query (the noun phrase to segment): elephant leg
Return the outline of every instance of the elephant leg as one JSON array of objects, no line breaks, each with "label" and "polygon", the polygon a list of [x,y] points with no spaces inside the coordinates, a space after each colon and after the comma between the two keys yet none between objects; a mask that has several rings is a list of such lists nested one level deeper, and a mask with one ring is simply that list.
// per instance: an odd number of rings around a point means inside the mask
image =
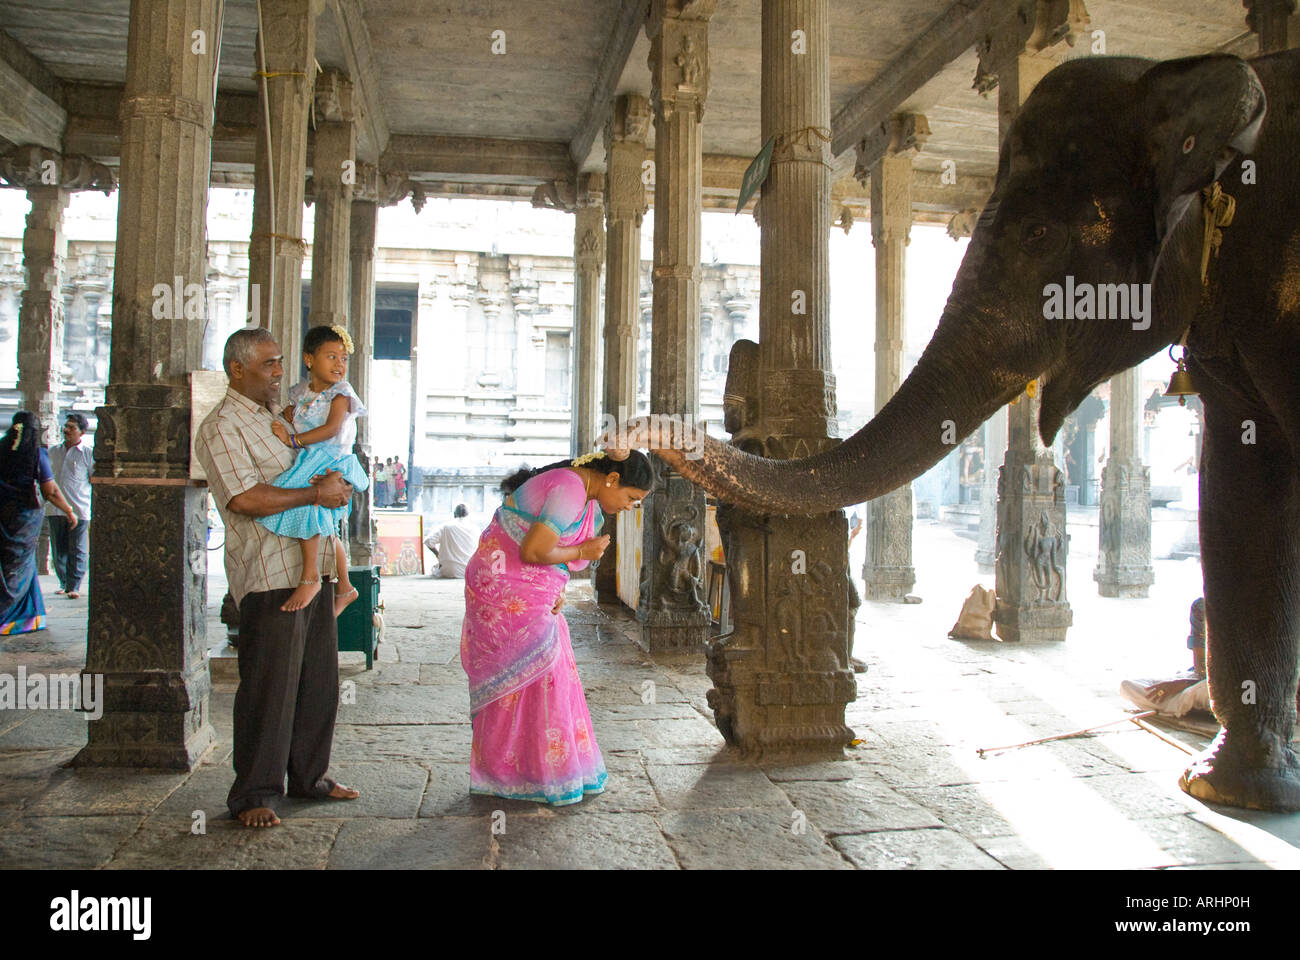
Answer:
[{"label": "elephant leg", "polygon": [[[1300,639],[1300,476],[1290,450],[1274,422],[1230,406],[1214,415],[1208,403],[1201,478],[1200,523],[1208,646],[1208,673],[1213,710],[1224,727],[1212,745],[1182,776],[1179,786],[1198,799],[1248,808],[1284,811],[1300,811],[1300,759],[1289,745],[1296,716],[1297,658]],[[1242,420],[1257,419],[1257,444],[1242,444]]]}]

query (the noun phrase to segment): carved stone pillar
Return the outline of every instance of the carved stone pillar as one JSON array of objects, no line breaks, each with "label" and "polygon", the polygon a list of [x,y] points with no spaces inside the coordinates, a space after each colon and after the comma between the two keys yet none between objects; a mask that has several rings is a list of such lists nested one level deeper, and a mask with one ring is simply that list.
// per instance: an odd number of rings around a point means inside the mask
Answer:
[{"label": "carved stone pillar", "polygon": [[[762,139],[775,138],[771,170],[762,189],[760,323],[757,383],[760,417],[756,428],[738,434],[769,457],[792,458],[831,449],[835,444],[835,392],[829,352],[830,103],[829,66],[829,0],[764,0],[762,7]],[[719,523],[728,530],[725,548],[737,619],[736,633],[710,646],[708,670],[715,686],[708,696],[727,741],[748,752],[762,755],[836,753],[854,737],[844,720],[845,704],[857,696],[849,661],[851,623],[846,520],[842,510],[813,517],[747,517],[728,506],[719,510]],[[736,393],[736,381],[729,370],[727,394]],[[728,408],[745,400],[727,396]],[[737,343],[730,362],[739,360]]]},{"label": "carved stone pillar", "polygon": [[[682,417],[694,422],[699,412],[699,304],[702,196],[702,117],[709,87],[708,24],[717,0],[653,0],[645,29],[650,40],[651,106],[656,129],[653,300],[650,406],[655,413]],[[642,636],[651,651],[703,649],[711,619],[704,599],[705,529],[706,508],[704,492],[657,461],[660,479],[655,494],[643,505],[643,561],[637,616],[643,625]]]},{"label": "carved stone pillar", "polygon": [[588,173],[579,178],[575,216],[574,256],[575,260],[573,329],[573,395],[570,452],[574,457],[593,451],[596,435],[600,365],[599,339],[600,275],[605,253],[603,202],[604,177],[598,173]]},{"label": "carved stone pillar", "polygon": [[58,421],[58,371],[63,354],[64,312],[62,296],[63,271],[68,242],[63,231],[63,215],[71,192],[58,186],[32,186],[26,188],[31,207],[23,237],[23,255],[27,281],[21,296],[18,331],[18,388],[23,409],[37,414],[44,430],[43,444],[47,446],[61,442],[61,425]]},{"label": "carved stone pillar", "polygon": [[[216,39],[221,33],[220,0],[132,0],[121,130],[121,181],[114,275],[111,358],[105,406],[98,409],[90,552],[90,599],[86,672],[105,675],[105,710],[101,719],[89,723],[89,739],[76,764],[192,769],[215,739],[208,715],[210,681],[206,658],[207,490],[189,481],[191,423],[188,373],[200,366],[206,257],[205,226],[213,113]],[[192,53],[191,36],[198,29],[208,36],[207,53]],[[169,287],[185,301],[160,304],[155,291]]]},{"label": "carved stone pillar", "polygon": [[[875,413],[879,412],[901,385],[903,352],[905,343],[905,264],[912,217],[911,202],[912,160],[930,134],[924,115],[899,115],[890,120],[891,142],[883,157],[871,168],[871,229],[875,252],[876,328]],[[867,600],[902,600],[916,582],[912,561],[913,496],[910,483],[868,504],[866,512],[866,555],[863,572]]]},{"label": "carved stone pillar", "polygon": [[315,101],[318,120],[315,136],[312,182],[315,196],[314,236],[312,250],[310,325],[347,325],[349,302],[348,288],[351,253],[350,234],[353,188],[357,174],[355,153],[357,138],[352,83],[339,73],[329,72],[319,75],[315,85]]},{"label": "carved stone pillar", "polygon": [[1140,366],[1113,376],[1110,382],[1110,451],[1102,476],[1098,563],[1093,574],[1102,597],[1146,597],[1154,580],[1154,571],[1151,561],[1151,507],[1149,469],[1142,464],[1140,456],[1141,392]]},{"label": "carved stone pillar", "polygon": [[[1068,545],[1063,477],[1056,466],[1051,450],[1043,446],[1037,430],[1041,400],[1035,384],[1007,409],[1007,447],[998,481],[995,577],[997,600],[994,617],[1000,639],[1008,641],[1064,640],[1072,619],[1065,586]],[[1047,49],[1060,39],[1070,40],[1089,23],[1081,2],[1032,4],[1021,0],[1018,16],[1011,16],[979,47],[980,63],[976,86],[983,89],[998,85],[999,141],[1004,141],[1021,105],[1038,81],[1058,62]],[[996,451],[988,450],[985,463],[995,463]]]},{"label": "carved stone pillar", "polygon": [[[262,326],[269,328],[283,351],[286,390],[301,376],[301,277],[306,245],[302,233],[308,123],[313,103],[316,21],[323,0],[261,0],[263,32],[258,35],[269,77],[259,77],[259,105],[256,131],[253,226],[249,250],[250,311]],[[270,166],[268,162],[267,128],[263,104],[270,110]]]},{"label": "carved stone pillar", "polygon": [[[649,102],[642,97],[630,94],[617,98],[606,131],[606,280],[604,345],[603,413],[607,421],[622,422],[636,414],[641,230],[642,220],[647,207],[641,167],[650,120]],[[596,566],[594,578],[597,599],[601,602],[619,602],[616,583],[617,559],[617,525],[609,522],[605,528],[612,536],[603,561]]]},{"label": "carved stone pillar", "polygon": [[[349,367],[349,379],[368,410],[374,400],[370,389],[371,367],[374,349],[375,301],[375,252],[378,203],[371,200],[352,200],[349,220],[350,250],[350,331],[356,348]],[[352,565],[371,566],[373,559],[375,528],[372,517],[373,483],[367,490],[353,494],[349,533]],[[367,472],[370,466],[369,416],[358,419],[354,452]]]},{"label": "carved stone pillar", "polygon": [[998,482],[998,470],[1007,446],[1007,412],[1005,408],[998,411],[986,421],[983,427],[984,447],[983,470],[980,494],[979,532],[975,557],[982,573],[993,573],[996,560],[996,541]]}]

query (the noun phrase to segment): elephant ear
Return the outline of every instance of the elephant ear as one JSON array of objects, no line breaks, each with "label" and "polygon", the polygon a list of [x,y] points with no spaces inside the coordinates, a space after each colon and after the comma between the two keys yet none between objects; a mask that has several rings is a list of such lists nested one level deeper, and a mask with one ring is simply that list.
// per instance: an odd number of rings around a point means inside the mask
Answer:
[{"label": "elephant ear", "polygon": [[1138,81],[1139,116],[1143,121],[1156,198],[1155,215],[1158,234],[1163,240],[1181,218],[1198,191],[1214,182],[1236,155],[1252,151],[1266,111],[1265,93],[1255,72],[1245,61],[1232,55],[1216,54],[1162,62],[1144,73]]}]

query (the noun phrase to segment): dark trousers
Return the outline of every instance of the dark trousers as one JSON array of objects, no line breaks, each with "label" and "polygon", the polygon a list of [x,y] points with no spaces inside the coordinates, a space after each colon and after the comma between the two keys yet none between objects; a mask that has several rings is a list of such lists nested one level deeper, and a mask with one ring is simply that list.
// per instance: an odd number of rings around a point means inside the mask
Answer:
[{"label": "dark trousers", "polygon": [[75,592],[79,590],[86,569],[88,528],[88,520],[80,519],[73,525],[63,516],[49,516],[50,539],[54,562],[54,570],[61,587],[66,591]]},{"label": "dark trousers", "polygon": [[257,807],[270,807],[285,794],[286,772],[290,796],[324,796],[333,786],[326,780],[339,697],[337,628],[333,612],[334,583],[325,581],[317,597],[304,609],[288,613],[279,609],[292,592],[291,588],[247,594],[239,604],[239,684],[234,703],[234,755],[235,780],[227,798],[232,815]]}]

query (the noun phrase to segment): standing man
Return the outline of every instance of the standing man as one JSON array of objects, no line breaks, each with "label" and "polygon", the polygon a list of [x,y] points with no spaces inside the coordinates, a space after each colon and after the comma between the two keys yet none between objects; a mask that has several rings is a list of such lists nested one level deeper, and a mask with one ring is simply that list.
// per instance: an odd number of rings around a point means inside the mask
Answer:
[{"label": "standing man", "polygon": [[439,561],[438,568],[431,576],[445,578],[464,579],[466,566],[476,551],[482,531],[468,519],[468,508],[462,503],[456,506],[453,513],[453,521],[441,527],[425,538],[424,544]]},{"label": "standing man", "polygon": [[377,463],[375,474],[375,487],[376,493],[375,506],[381,508],[386,507],[388,503],[387,491],[389,480],[389,470],[391,463],[391,458],[385,463]]},{"label": "standing man", "polygon": [[270,482],[294,463],[295,454],[272,434],[283,373],[281,350],[265,328],[246,328],[233,333],[226,343],[223,363],[230,383],[226,396],[198,428],[195,450],[226,528],[225,567],[231,595],[239,610],[239,685],[234,704],[234,782],[228,796],[229,809],[245,826],[268,827],[280,824],[272,805],[285,795],[286,772],[289,796],[322,799],[355,800],[359,792],[327,778],[339,693],[333,583],[325,581],[312,603],[290,613],[279,609],[302,579],[312,576],[337,576],[332,548],[319,551],[324,569],[304,572],[299,541],[274,534],[253,519],[311,503],[333,509],[347,504],[353,488],[334,470],[312,478],[310,487],[281,489]]},{"label": "standing man", "polygon": [[54,479],[75,512],[76,522],[71,522],[49,502],[45,506],[56,575],[60,585],[59,592],[71,599],[77,599],[87,564],[87,541],[91,498],[90,477],[93,469],[92,452],[82,439],[89,426],[86,417],[80,413],[69,414],[63,428],[64,442],[48,452]]}]

